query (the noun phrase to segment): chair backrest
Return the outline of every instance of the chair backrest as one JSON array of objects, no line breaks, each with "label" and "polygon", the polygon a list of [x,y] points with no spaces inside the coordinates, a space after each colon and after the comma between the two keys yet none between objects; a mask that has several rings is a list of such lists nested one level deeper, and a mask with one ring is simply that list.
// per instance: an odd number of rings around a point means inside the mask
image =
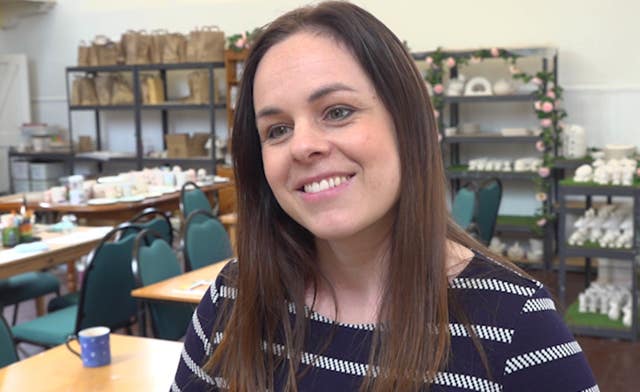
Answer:
[{"label": "chair backrest", "polygon": [[454,198],[451,209],[451,213],[454,220],[462,229],[467,230],[474,221],[477,207],[476,198],[476,192],[470,184],[467,185],[459,189]]},{"label": "chair backrest", "polygon": [[227,259],[233,255],[231,244],[227,233],[220,221],[209,212],[200,210],[196,210],[189,215],[185,224],[182,239],[182,246],[184,254],[185,264],[185,269],[189,271],[196,269]]},{"label": "chair backrest", "polygon": [[480,184],[477,191],[478,207],[475,220],[479,233],[479,239],[485,244],[489,244],[494,233],[502,196],[502,185],[499,179],[493,178]]},{"label": "chair backrest", "polygon": [[[166,242],[161,234],[149,229],[145,229],[136,236],[133,253],[133,269],[139,287],[152,284],[182,274],[177,256],[171,246]],[[152,325],[155,338],[178,340],[185,334],[193,313],[193,309],[190,305],[184,304],[160,303],[150,303],[149,307],[152,319]]]},{"label": "chair backrest", "polygon": [[180,209],[185,220],[193,211],[202,210],[210,212],[212,211],[212,207],[205,193],[193,182],[189,181],[184,184],[181,188],[180,199]]},{"label": "chair backrest", "polygon": [[[105,235],[92,254],[84,274],[76,322],[75,331],[94,326],[107,326],[113,330],[131,325],[135,322],[137,305],[130,293],[135,287],[135,281],[131,267],[133,245],[136,237],[131,230],[142,230],[139,226],[127,223],[115,228]],[[127,235],[117,235],[123,233]]]},{"label": "chair backrest", "polygon": [[4,367],[18,361],[19,359],[16,350],[15,345],[11,331],[9,326],[0,312],[0,368]]},{"label": "chair backrest", "polygon": [[[151,207],[144,209],[128,221],[135,224],[143,229],[153,229],[155,232],[160,233],[169,244],[173,244],[173,231],[170,219],[166,213]],[[124,236],[130,234],[126,232],[122,234]],[[134,230],[136,235],[138,230]]]}]

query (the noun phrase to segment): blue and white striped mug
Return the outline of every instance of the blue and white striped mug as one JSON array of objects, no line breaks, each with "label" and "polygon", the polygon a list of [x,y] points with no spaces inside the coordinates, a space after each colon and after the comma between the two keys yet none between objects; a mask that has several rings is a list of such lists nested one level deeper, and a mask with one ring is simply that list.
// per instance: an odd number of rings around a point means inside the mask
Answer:
[{"label": "blue and white striped mug", "polygon": [[[110,331],[109,327],[100,326],[83,329],[76,335],[70,335],[65,344],[70,351],[81,359],[84,367],[98,367],[107,365],[111,363],[110,342]],[[80,354],[70,346],[70,342],[77,339],[81,348]]]}]

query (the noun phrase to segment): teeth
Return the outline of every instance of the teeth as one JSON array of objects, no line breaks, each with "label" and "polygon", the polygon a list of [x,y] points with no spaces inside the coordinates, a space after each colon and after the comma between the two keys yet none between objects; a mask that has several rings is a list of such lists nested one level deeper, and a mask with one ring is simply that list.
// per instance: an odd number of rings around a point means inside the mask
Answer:
[{"label": "teeth", "polygon": [[340,185],[348,180],[349,177],[343,176],[341,177],[333,177],[328,179],[324,179],[319,182],[315,182],[308,184],[304,186],[304,191],[307,193],[315,193],[329,189]]}]

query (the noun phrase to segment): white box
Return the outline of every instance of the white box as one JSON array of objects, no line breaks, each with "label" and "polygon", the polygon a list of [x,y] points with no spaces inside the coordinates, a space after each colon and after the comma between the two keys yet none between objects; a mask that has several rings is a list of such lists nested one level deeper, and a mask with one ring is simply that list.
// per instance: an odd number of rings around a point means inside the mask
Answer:
[{"label": "white box", "polygon": [[56,186],[60,185],[59,184],[58,180],[31,180],[30,183],[29,187],[30,191],[35,192],[40,192],[45,191],[52,187]]},{"label": "white box", "polygon": [[17,159],[11,159],[11,178],[19,180],[29,180],[30,174],[29,162],[25,160]]},{"label": "white box", "polygon": [[66,175],[65,168],[65,164],[62,162],[48,162],[36,163],[32,162],[29,166],[30,172],[30,180],[57,180],[61,177]]},{"label": "white box", "polygon": [[30,181],[28,180],[20,180],[14,179],[13,182],[13,192],[16,193],[22,193],[29,192],[30,190]]}]

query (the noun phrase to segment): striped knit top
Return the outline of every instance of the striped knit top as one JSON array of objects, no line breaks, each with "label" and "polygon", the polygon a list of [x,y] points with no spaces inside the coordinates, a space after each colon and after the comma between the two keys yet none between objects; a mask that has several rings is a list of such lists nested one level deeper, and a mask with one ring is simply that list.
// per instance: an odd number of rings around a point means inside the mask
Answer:
[{"label": "striped knit top", "polygon": [[[485,368],[467,330],[460,321],[450,316],[451,354],[445,369],[437,374],[429,391],[479,391],[484,392],[515,391],[519,392],[532,391],[595,392],[599,390],[582,350],[561,319],[548,292],[540,282],[524,277],[483,255],[477,253],[469,264],[450,284],[449,296],[465,312],[466,318],[483,346],[490,368],[490,376]],[[368,357],[374,326],[369,324],[335,324],[329,319],[311,310],[307,316],[309,320],[308,336],[302,357],[302,366],[310,366],[298,383],[298,391],[357,391],[368,368]],[[206,294],[194,314],[186,335],[180,361],[171,391],[202,391],[224,389],[224,380],[203,371],[201,367],[222,337],[221,331],[212,331],[217,309],[224,298],[234,299],[238,290],[230,287],[219,277]],[[278,355],[282,354],[283,346],[275,345],[272,351]],[[333,338],[327,347],[325,339],[333,334]],[[229,264],[224,269],[237,267]]]}]

